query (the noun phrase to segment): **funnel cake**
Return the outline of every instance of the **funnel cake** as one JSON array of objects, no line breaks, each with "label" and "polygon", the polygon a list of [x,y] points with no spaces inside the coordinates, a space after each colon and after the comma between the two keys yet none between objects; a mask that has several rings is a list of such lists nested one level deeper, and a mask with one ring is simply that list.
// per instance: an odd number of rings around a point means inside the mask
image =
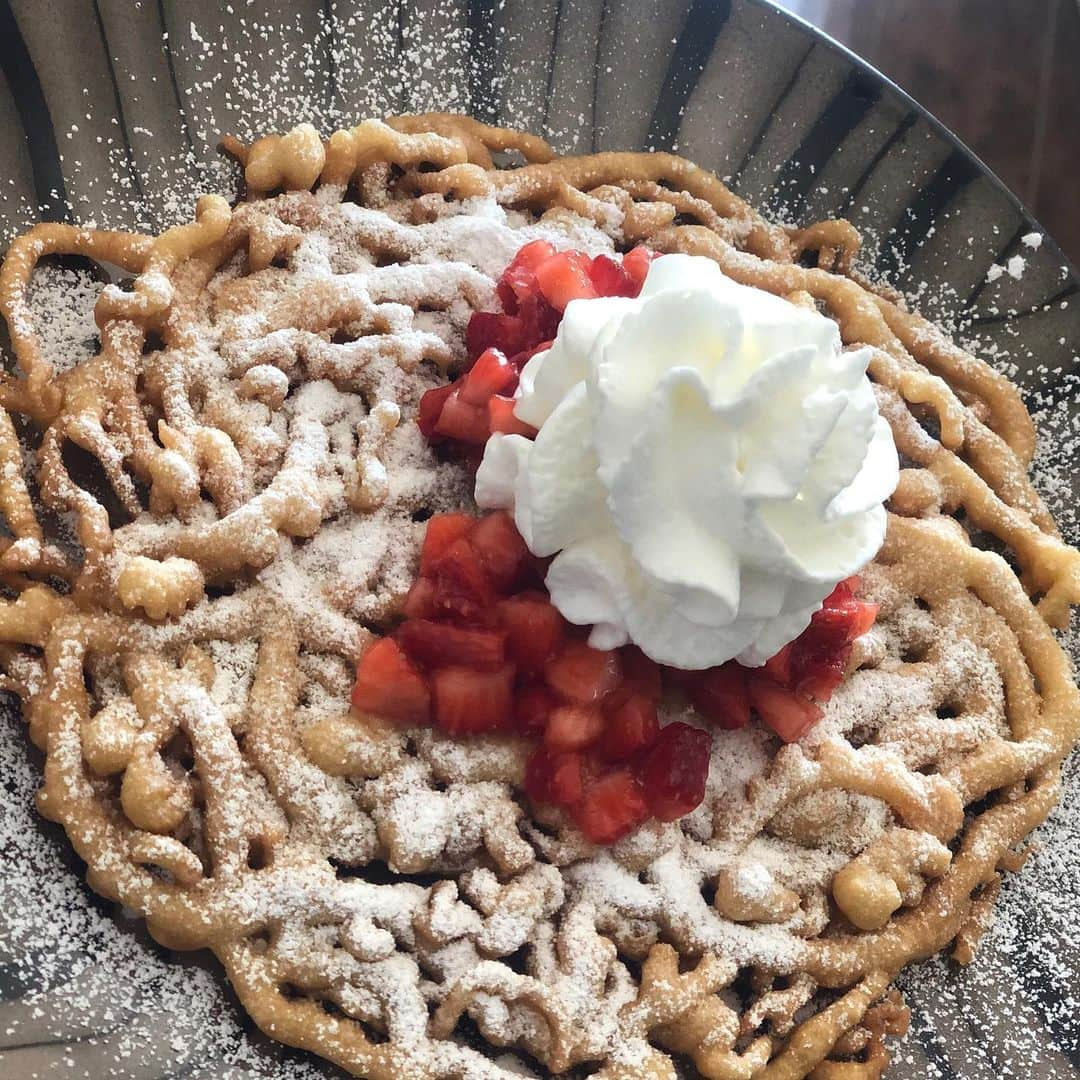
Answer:
[{"label": "funnel cake", "polygon": [[[1036,435],[1015,386],[857,271],[858,233],[842,220],[789,230],[768,222],[707,172],[672,154],[611,153],[559,159],[541,139],[447,114],[368,120],[323,142],[312,126],[227,148],[245,167],[245,199],[200,198],[194,221],[155,237],[42,224],[13,243],[0,274],[0,302],[19,367],[0,384],[0,502],[9,535],[0,550],[3,687],[20,697],[32,740],[47,754],[39,811],[65,828],[95,890],[139,913],[166,947],[213,950],[260,1029],[365,1077],[493,1077],[575,1070],[616,1080],[660,1080],[695,1070],[713,1080],[881,1077],[887,1065],[886,1037],[906,1030],[907,1013],[891,981],[904,965],[944,949],[969,962],[1005,872],[1021,868],[1025,838],[1056,803],[1062,762],[1080,734],[1080,697],[1056,634],[1080,596],[1080,558],[1062,539],[1027,475]],[[634,247],[709,256],[733,279],[817,308],[838,322],[844,343],[871,346],[870,378],[903,460],[883,548],[862,574],[862,594],[881,608],[819,724],[786,747],[759,726],[715,733],[705,802],[675,823],[650,822],[610,847],[595,847],[557,811],[533,805],[523,791],[524,747],[510,735],[454,740],[434,729],[400,729],[348,709],[353,672],[367,644],[394,624],[412,582],[426,518],[472,504],[469,469],[433,453],[414,422],[420,397],[460,366],[470,314],[497,307],[493,284],[523,242],[538,238],[595,255]],[[101,350],[60,375],[45,358],[26,296],[36,264],[54,253],[86,255],[134,274],[131,287],[105,286],[95,307]],[[676,698],[662,705],[663,720],[695,719]],[[32,478],[24,474],[25,446],[38,447]]]}]

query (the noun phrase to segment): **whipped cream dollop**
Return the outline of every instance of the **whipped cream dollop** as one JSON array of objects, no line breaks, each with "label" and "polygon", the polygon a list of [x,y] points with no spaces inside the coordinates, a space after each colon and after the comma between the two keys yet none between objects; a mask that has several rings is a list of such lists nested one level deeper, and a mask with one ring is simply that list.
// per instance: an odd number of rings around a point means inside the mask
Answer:
[{"label": "whipped cream dollop", "polygon": [[476,478],[476,502],[484,508],[511,508],[518,528],[535,555],[554,556],[546,580],[553,602],[570,622],[594,626],[589,641],[599,649],[633,642],[654,660],[685,669],[703,669],[733,659],[759,666],[801,632],[834,586],[869,562],[884,541],[887,499],[898,482],[898,455],[866,374],[870,349],[843,350],[835,322],[759,289],[735,283],[707,258],[673,254],[654,260],[638,299],[608,298],[570,302],[553,345],[531,359],[522,372],[514,414],[540,430],[533,441],[519,435],[492,435]]}]

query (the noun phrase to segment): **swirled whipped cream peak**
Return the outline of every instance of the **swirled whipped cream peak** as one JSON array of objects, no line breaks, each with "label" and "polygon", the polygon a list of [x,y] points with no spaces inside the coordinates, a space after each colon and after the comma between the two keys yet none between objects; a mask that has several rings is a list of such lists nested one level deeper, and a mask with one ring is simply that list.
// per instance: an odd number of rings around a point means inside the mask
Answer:
[{"label": "swirled whipped cream peak", "polygon": [[534,554],[553,557],[546,580],[553,602],[569,621],[593,627],[589,643],[601,649],[632,642],[656,661],[691,670],[736,660],[758,666],[801,633],[830,590],[873,558],[885,538],[886,501],[898,482],[898,455],[866,374],[869,349],[843,350],[837,325],[820,314],[729,279],[707,258],[673,254],[654,260],[639,297],[575,300],[569,304],[553,345],[530,360],[521,375],[514,415],[539,430],[534,440],[511,433],[489,438],[476,479],[476,502],[483,508],[511,508],[519,530]]}]

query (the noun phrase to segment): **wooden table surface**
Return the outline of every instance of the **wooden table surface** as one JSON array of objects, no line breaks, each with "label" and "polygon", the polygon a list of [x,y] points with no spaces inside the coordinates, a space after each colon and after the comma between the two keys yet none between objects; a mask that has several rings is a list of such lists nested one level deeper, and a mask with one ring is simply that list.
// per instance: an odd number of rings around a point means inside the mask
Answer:
[{"label": "wooden table surface", "polygon": [[1080,265],[1080,198],[1076,195],[1080,168],[1080,3],[1076,0],[776,0],[781,5],[829,33],[885,73],[946,124],[982,158],[1028,206],[1074,262]]}]

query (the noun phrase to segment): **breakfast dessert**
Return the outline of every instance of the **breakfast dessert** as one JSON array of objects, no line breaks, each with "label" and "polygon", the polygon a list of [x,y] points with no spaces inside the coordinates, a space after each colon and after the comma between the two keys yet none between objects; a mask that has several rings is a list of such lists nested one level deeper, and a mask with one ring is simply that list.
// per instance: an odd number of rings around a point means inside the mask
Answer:
[{"label": "breakfast dessert", "polygon": [[[0,382],[3,688],[16,695],[46,766],[38,808],[65,829],[96,891],[140,914],[163,946],[215,952],[244,1007],[264,1032],[367,1078],[594,1076],[620,1080],[881,1077],[908,1013],[892,982],[903,966],[943,950],[970,961],[1005,873],[1021,869],[1027,836],[1056,803],[1062,763],[1080,734],[1080,696],[1056,634],[1080,596],[1080,558],[1062,539],[1027,475],[1036,436],[1016,387],[858,270],[859,234],[843,220],[785,229],[764,219],[710,174],[669,153],[557,157],[542,139],[446,114],[367,120],[324,141],[311,125],[226,148],[243,165],[243,198],[201,197],[194,221],[155,237],[43,223],[12,243],[0,274],[0,305],[19,367]],[[97,354],[57,371],[28,297],[39,262],[60,253],[121,267],[132,278],[100,289]]]}]

